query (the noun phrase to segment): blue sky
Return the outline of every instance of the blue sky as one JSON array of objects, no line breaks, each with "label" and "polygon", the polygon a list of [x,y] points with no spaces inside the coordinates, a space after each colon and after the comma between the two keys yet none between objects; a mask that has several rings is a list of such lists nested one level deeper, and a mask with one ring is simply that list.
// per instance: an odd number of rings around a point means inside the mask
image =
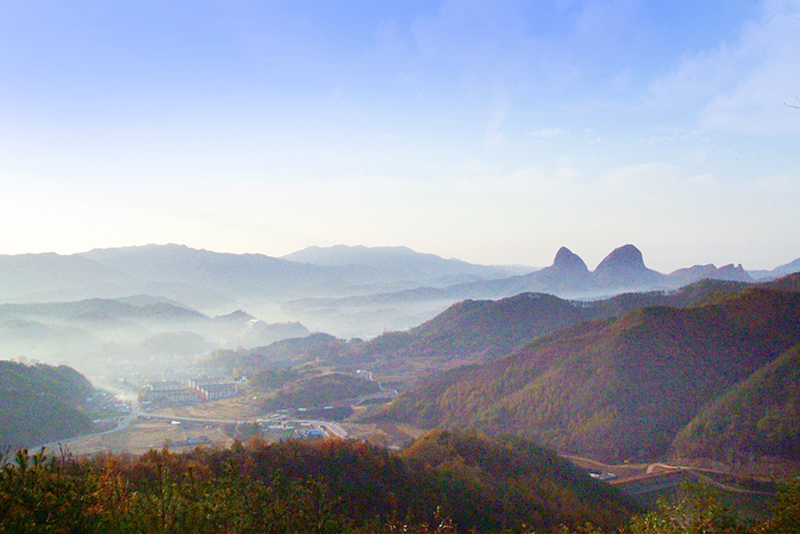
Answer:
[{"label": "blue sky", "polygon": [[0,220],[0,253],[77,252],[92,248],[174,242],[220,251],[282,255],[310,245],[406,245],[418,250],[480,263],[549,264],[559,246],[566,245],[593,266],[612,248],[627,243],[639,245],[649,266],[666,272],[689,264],[742,262],[746,268],[770,268],[800,257],[800,110],[789,107],[800,95],[800,1],[738,0],[666,3],[631,0],[316,2],[184,0],[93,1],[3,0],[0,12]]}]

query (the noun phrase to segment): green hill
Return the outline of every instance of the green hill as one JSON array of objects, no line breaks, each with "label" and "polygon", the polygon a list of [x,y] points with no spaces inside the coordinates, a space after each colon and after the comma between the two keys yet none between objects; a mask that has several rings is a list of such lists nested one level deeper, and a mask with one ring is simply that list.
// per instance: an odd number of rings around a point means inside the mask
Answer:
[{"label": "green hill", "polygon": [[91,420],[78,409],[82,401],[93,392],[93,388],[85,377],[71,368],[64,366],[54,367],[42,364],[31,366],[9,361],[0,361],[0,445],[13,449],[24,446],[31,446],[77,435],[91,429]]}]

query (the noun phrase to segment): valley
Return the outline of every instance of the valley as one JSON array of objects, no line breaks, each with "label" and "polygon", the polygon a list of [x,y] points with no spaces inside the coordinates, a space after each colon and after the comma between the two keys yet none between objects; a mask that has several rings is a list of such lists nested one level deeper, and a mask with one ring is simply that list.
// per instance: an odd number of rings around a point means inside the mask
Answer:
[{"label": "valley", "polygon": [[0,534],[800,534],[800,32],[800,0],[647,2],[640,0],[416,0],[412,2],[247,0],[101,1],[3,0],[0,17]]},{"label": "valley", "polygon": [[[28,345],[33,355],[62,364],[56,367],[29,356],[10,362],[1,378],[6,442],[14,447],[67,451],[79,458],[101,455],[146,455],[155,450],[185,455],[204,448],[218,451],[301,442],[310,447],[332,440],[357,441],[401,454],[435,432],[450,432],[476,439],[524,439],[553,451],[583,474],[649,510],[660,496],[674,495],[689,482],[718,489],[728,503],[761,520],[768,516],[777,483],[800,472],[797,357],[800,352],[800,273],[757,282],[735,269],[695,269],[691,272],[716,275],[673,288],[663,285],[670,278],[646,269],[635,247],[621,247],[592,273],[571,251],[560,249],[553,266],[531,273],[563,290],[581,288],[590,294],[603,284],[615,294],[578,299],[540,292],[491,293],[499,287],[519,287],[519,275],[422,291],[416,296],[427,303],[442,290],[455,299],[467,287],[501,296],[457,301],[410,328],[350,339],[310,329],[298,320],[268,323],[241,309],[215,316],[163,296],[145,295],[72,301],[0,305],[9,353]],[[55,407],[54,399],[61,401],[51,418],[75,421],[75,426],[59,428],[32,416],[43,406]],[[262,258],[211,257],[213,262],[282,265]],[[217,289],[255,282],[225,280],[216,272]],[[406,293],[368,297],[383,306]],[[167,248],[156,253],[191,257],[192,250]],[[90,256],[110,262],[120,251],[95,252]],[[177,266],[146,267],[163,277]],[[138,249],[123,256],[135,266]],[[350,296],[345,298],[351,306],[367,297]]]}]

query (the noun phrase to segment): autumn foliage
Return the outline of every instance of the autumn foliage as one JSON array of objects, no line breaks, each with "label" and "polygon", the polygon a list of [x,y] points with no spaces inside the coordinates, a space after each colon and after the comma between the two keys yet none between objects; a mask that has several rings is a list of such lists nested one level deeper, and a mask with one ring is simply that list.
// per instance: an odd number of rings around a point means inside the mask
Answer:
[{"label": "autumn foliage", "polygon": [[286,441],[270,445],[258,440],[225,448],[206,448],[180,454],[157,449],[140,456],[103,455],[83,458],[19,451],[0,471],[0,532],[161,533],[256,533],[522,532],[532,527],[544,533],[562,524],[576,526],[589,521],[610,529],[623,524],[634,509],[620,496],[549,453],[521,439],[494,440],[481,436],[436,432],[397,454],[356,441],[326,440],[315,442]]}]

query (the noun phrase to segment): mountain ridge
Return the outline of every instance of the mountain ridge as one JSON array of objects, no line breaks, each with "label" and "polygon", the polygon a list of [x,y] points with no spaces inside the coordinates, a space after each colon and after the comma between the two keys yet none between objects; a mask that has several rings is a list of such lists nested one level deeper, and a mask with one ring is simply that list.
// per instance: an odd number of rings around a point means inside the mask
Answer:
[{"label": "mountain ridge", "polygon": [[474,426],[485,431],[518,433],[560,450],[617,461],[632,458],[656,458],[666,454],[675,435],[708,403],[777,358],[782,352],[800,342],[800,293],[755,286],[735,293],[724,293],[703,304],[682,308],[659,306],[643,307],[616,318],[595,319],[547,334],[499,359],[481,365],[449,371],[416,390],[400,396],[375,418],[406,422],[425,428]]},{"label": "mountain ridge", "polygon": [[[385,308],[389,306],[415,309],[424,308],[431,317],[443,310],[450,304],[469,299],[500,299],[523,293],[545,293],[568,299],[601,299],[628,292],[657,291],[673,290],[704,279],[731,280],[741,282],[756,283],[744,270],[730,265],[718,268],[713,265],[689,268],[666,275],[647,268],[639,249],[629,244],[615,249],[592,271],[588,270],[584,261],[566,247],[561,247],[550,266],[527,274],[498,279],[463,283],[442,288],[432,287],[420,287],[394,292],[358,296],[318,298],[313,297],[287,302],[283,305],[287,312],[307,315],[309,322],[329,317],[334,314],[349,314],[364,308]],[[396,325],[390,325],[389,329],[397,329]]]},{"label": "mountain ridge", "polygon": [[263,255],[221,253],[175,244],[153,245],[99,249],[68,256],[53,254],[0,256],[0,302],[43,302],[84,300],[88,298],[117,298],[145,294],[180,302],[203,313],[220,315],[245,307],[264,317],[264,309],[273,321],[301,321],[314,330],[328,331],[345,337],[378,335],[381,331],[412,327],[436,315],[450,304],[467,299],[502,298],[525,292],[548,293],[571,299],[595,299],[631,291],[673,289],[704,278],[731,279],[750,283],[755,280],[740,266],[695,265],[663,275],[646,267],[640,251],[631,244],[615,249],[591,272],[580,257],[562,246],[551,265],[539,270],[514,266],[482,266],[415,252],[407,247],[320,247],[304,249],[286,257],[309,260],[316,254],[319,265]]}]

